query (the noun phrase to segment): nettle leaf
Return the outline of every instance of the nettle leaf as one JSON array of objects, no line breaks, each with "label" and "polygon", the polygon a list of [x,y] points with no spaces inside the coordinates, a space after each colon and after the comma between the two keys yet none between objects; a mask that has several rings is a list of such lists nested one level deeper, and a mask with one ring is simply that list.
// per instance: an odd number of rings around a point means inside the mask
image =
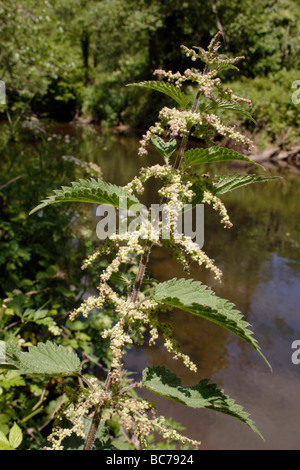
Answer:
[{"label": "nettle leaf", "polygon": [[168,82],[158,81],[144,81],[142,82],[129,84],[126,86],[136,86],[148,88],[165,94],[169,96],[177,102],[181,106],[179,107],[185,108],[189,102],[189,99],[185,93],[184,93],[173,84]]},{"label": "nettle leaf", "polygon": [[23,313],[22,318],[24,322],[24,323],[28,323],[33,322],[40,325],[44,325],[49,327],[52,326],[56,326],[56,322],[54,320],[50,315],[49,317],[49,310],[38,309],[38,310],[27,308]]},{"label": "nettle leaf", "polygon": [[259,175],[242,175],[235,174],[229,175],[220,176],[213,178],[206,177],[201,180],[196,181],[191,187],[192,192],[193,191],[194,195],[191,201],[186,198],[182,198],[182,200],[189,208],[188,204],[194,207],[199,204],[203,204],[204,191],[208,190],[209,191],[216,196],[220,197],[219,196],[244,186],[254,183],[259,183],[278,180],[281,177],[273,176],[267,176],[267,177]]},{"label": "nettle leaf", "polygon": [[209,70],[216,70],[219,72],[221,72],[230,69],[239,71],[238,67],[237,67],[233,65],[228,62],[219,62],[215,61],[217,62],[211,62],[209,65]]},{"label": "nettle leaf", "polygon": [[152,142],[163,158],[169,158],[175,151],[177,147],[177,142],[174,138],[167,142],[163,141],[160,137],[156,137],[152,139]]},{"label": "nettle leaf", "polygon": [[262,353],[252,332],[249,328],[250,324],[243,320],[242,314],[235,308],[234,304],[225,299],[220,298],[213,293],[210,289],[199,281],[195,281],[190,279],[178,279],[174,279],[158,284],[154,290],[152,295],[155,300],[167,305],[186,311],[204,318],[213,322],[225,328],[235,334],[253,347],[271,368],[270,365]]},{"label": "nettle leaf", "polygon": [[14,424],[10,430],[9,433],[9,443],[12,448],[15,449],[21,445],[23,439],[23,435],[21,430],[19,426],[15,423]]},{"label": "nettle leaf", "polygon": [[[22,352],[14,343],[6,342],[6,357],[7,363],[14,365],[17,370],[22,374],[34,375],[51,376],[55,377],[62,376],[72,376],[77,375],[80,371],[80,361],[78,357],[74,352],[67,348],[49,341],[45,343],[38,343],[37,346],[30,346],[27,352]],[[0,364],[0,368],[2,368],[2,364]]]},{"label": "nettle leaf", "polygon": [[[26,385],[24,379],[18,370],[6,370],[2,372],[4,373],[0,373],[0,378],[1,388],[8,390],[13,387],[17,387]],[[3,364],[0,364],[0,369],[4,368],[5,370],[5,367],[3,367]]]},{"label": "nettle leaf", "polygon": [[148,368],[143,371],[143,378],[142,383],[144,387],[154,393],[177,402],[183,405],[195,408],[204,408],[223,413],[229,415],[238,419],[246,424],[263,439],[260,433],[246,411],[232,399],[228,396],[224,394],[223,390],[218,389],[216,384],[209,383],[209,379],[203,379],[197,385],[187,386],[183,386],[179,377],[164,367],[156,366],[157,367]]},{"label": "nettle leaf", "polygon": [[14,315],[15,314],[20,317],[22,317],[22,314],[25,303],[26,302],[26,298],[25,294],[18,294],[9,301],[7,303],[8,307],[14,311]]},{"label": "nettle leaf", "polygon": [[13,450],[13,449],[10,445],[9,441],[8,440],[2,431],[0,431],[0,450]]},{"label": "nettle leaf", "polygon": [[62,189],[54,190],[54,194],[48,197],[39,205],[30,212],[30,215],[39,210],[51,204],[62,202],[85,202],[99,204],[105,204],[124,209],[129,209],[132,204],[140,204],[137,198],[121,187],[105,182],[100,179],[96,180],[95,179],[85,180],[82,179],[77,182],[72,182],[70,187],[62,187]]},{"label": "nettle leaf", "polygon": [[206,102],[202,107],[202,111],[207,112],[211,112],[215,113],[216,111],[223,110],[231,111],[242,115],[251,121],[255,123],[256,123],[255,119],[253,118],[251,114],[238,104],[230,101],[224,100],[225,101],[217,102],[219,101],[214,101]]},{"label": "nettle leaf", "polygon": [[16,368],[16,367],[13,363],[8,360],[6,353],[6,342],[4,341],[0,341],[0,369],[6,369],[10,370],[11,369],[15,370]]},{"label": "nettle leaf", "polygon": [[216,195],[220,195],[239,188],[246,185],[254,183],[272,181],[277,180],[281,177],[273,176],[266,176],[266,177],[259,175],[242,175],[235,174],[231,175],[218,176],[215,183],[211,186],[210,190]]},{"label": "nettle leaf", "polygon": [[185,152],[184,157],[185,162],[186,166],[190,167],[195,165],[202,164],[219,162],[234,161],[242,161],[254,164],[263,168],[262,165],[259,164],[231,149],[217,146],[213,146],[208,148],[194,148],[189,150]]}]

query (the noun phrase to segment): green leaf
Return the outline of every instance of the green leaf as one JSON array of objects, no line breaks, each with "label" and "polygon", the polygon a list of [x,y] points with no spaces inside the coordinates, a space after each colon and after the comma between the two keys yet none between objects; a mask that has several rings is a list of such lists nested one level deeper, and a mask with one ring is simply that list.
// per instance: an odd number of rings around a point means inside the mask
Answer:
[{"label": "green leaf", "polygon": [[0,450],[11,450],[11,448],[8,440],[2,431],[0,431]]},{"label": "green leaf", "polygon": [[0,369],[16,369],[15,365],[7,360],[6,353],[6,344],[4,341],[0,341]]},{"label": "green leaf", "polygon": [[2,431],[2,433],[7,434],[9,430],[8,424],[11,418],[9,414],[4,413],[0,413],[0,431]]},{"label": "green leaf", "polygon": [[127,286],[131,283],[134,278],[135,280],[135,276],[133,273],[129,273],[115,272],[117,273],[112,273],[110,280],[117,283],[121,283],[127,285]]},{"label": "green leaf", "polygon": [[217,62],[217,61],[209,64],[209,70],[216,70],[219,72],[225,71],[226,70],[231,69],[239,71],[238,67],[235,66],[227,62]]},{"label": "green leaf", "polygon": [[[21,374],[37,375],[58,377],[59,376],[70,376],[77,375],[80,371],[80,361],[76,354],[69,349],[48,341],[45,343],[38,343],[37,346],[30,346],[28,352],[23,352],[13,343],[6,343],[6,352],[7,362],[12,364],[19,370]],[[0,369],[2,366],[0,363]]]},{"label": "green leaf", "polygon": [[226,175],[218,177],[216,183],[211,186],[210,190],[216,195],[220,195],[239,188],[246,185],[254,183],[272,181],[277,180],[281,177],[273,176],[266,176],[266,177],[259,175],[241,175],[235,174],[233,175]]},{"label": "green leaf", "polygon": [[31,322],[35,322],[33,323],[49,326],[55,326],[56,324],[54,320],[54,319],[49,316],[49,310],[44,310],[40,309],[36,310],[27,308],[24,312],[22,318],[23,316],[23,321],[26,323]]},{"label": "green leaf", "polygon": [[9,442],[7,438],[5,436],[1,430],[0,432],[0,445],[3,444],[7,445],[8,446],[9,446]]},{"label": "green leaf", "polygon": [[159,301],[166,305],[181,309],[209,320],[225,328],[235,334],[240,338],[244,340],[254,348],[266,362],[270,368],[272,368],[262,353],[255,338],[253,338],[253,332],[248,329],[249,323],[243,320],[242,314],[236,309],[234,305],[227,300],[217,297],[209,288],[198,281],[174,278],[174,279],[158,284],[154,290],[152,295],[156,301]]},{"label": "green leaf", "polygon": [[26,298],[27,297],[23,294],[18,294],[11,300],[7,302],[8,307],[14,310],[14,313],[20,317],[22,316],[22,312],[25,304]]},{"label": "green leaf", "polygon": [[80,179],[79,182],[72,182],[70,187],[62,187],[62,189],[54,190],[54,195],[49,196],[30,212],[30,215],[39,210],[51,204],[62,202],[85,202],[99,204],[106,204],[125,209],[129,209],[132,204],[140,204],[137,198],[128,192],[123,188],[103,181],[99,179],[97,180],[93,179],[87,180]]},{"label": "green leaf", "polygon": [[[1,388],[7,390],[13,387],[24,386],[25,382],[22,376],[18,370],[5,370],[5,372],[1,373],[0,376],[0,382]],[[7,369],[2,365],[4,364],[0,364],[0,369]],[[12,368],[11,366],[10,369]]]},{"label": "green leaf", "polygon": [[6,442],[2,442],[0,439],[0,450],[14,450],[10,445],[5,443]]},{"label": "green leaf", "polygon": [[179,89],[173,84],[168,82],[158,81],[144,81],[142,82],[129,84],[126,86],[136,86],[148,88],[152,89],[165,94],[169,96],[177,102],[181,106],[179,107],[185,108],[189,102],[189,98]]},{"label": "green leaf", "polygon": [[10,430],[9,435],[9,443],[11,447],[15,449],[20,446],[21,442],[22,442],[23,438],[22,432],[19,426],[15,423],[14,424]]},{"label": "green leaf", "polygon": [[173,373],[164,367],[156,366],[157,367],[148,368],[143,371],[143,378],[142,383],[145,388],[159,395],[177,402],[184,405],[194,408],[204,408],[223,413],[236,418],[248,425],[253,431],[257,433],[263,438],[246,411],[232,399],[225,395],[223,391],[217,388],[216,384],[209,383],[209,379],[203,379],[197,385],[189,386],[183,386],[180,379]]},{"label": "green leaf", "polygon": [[195,165],[202,164],[219,162],[234,161],[242,161],[254,164],[264,168],[259,164],[231,149],[217,146],[213,146],[208,148],[194,148],[189,150],[185,152],[184,157],[185,162],[186,166],[190,167]]},{"label": "green leaf", "polygon": [[280,177],[253,175],[241,175],[236,174],[230,175],[219,176],[215,178],[204,178],[195,182],[191,187],[192,192],[193,191],[194,195],[191,201],[186,198],[182,198],[182,200],[189,208],[189,204],[193,207],[199,204],[203,204],[204,191],[207,190],[216,196],[219,196],[228,192],[253,183],[257,183],[278,180]]},{"label": "green leaf", "polygon": [[173,154],[177,147],[177,143],[176,139],[172,139],[168,142],[164,142],[160,137],[152,138],[152,142],[162,156],[164,158],[168,158]]},{"label": "green leaf", "polygon": [[200,105],[201,110],[207,113],[207,112],[211,112],[215,113],[217,111],[221,110],[225,110],[235,112],[240,114],[255,123],[256,122],[252,116],[251,114],[238,104],[233,102],[224,100],[220,102],[216,101],[205,102],[202,106]]}]

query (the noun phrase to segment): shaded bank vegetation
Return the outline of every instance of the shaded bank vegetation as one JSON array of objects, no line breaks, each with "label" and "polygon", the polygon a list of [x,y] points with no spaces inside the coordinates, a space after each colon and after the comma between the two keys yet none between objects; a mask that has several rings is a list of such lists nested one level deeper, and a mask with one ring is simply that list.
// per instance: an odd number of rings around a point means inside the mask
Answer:
[{"label": "shaded bank vegetation", "polygon": [[[109,125],[121,124],[146,128],[155,118],[160,104],[155,93],[143,94],[141,90],[124,87],[128,82],[152,79],[153,70],[161,68],[181,72],[187,67],[187,60],[180,51],[181,43],[191,47],[198,43],[207,44],[212,36],[219,29],[224,32],[224,53],[230,56],[244,55],[245,59],[239,79],[230,70],[223,73],[223,81],[239,80],[232,84],[233,90],[254,101],[253,117],[259,121],[259,128],[264,140],[275,140],[279,135],[286,140],[293,139],[299,123],[298,107],[291,102],[292,82],[298,79],[299,59],[299,30],[300,8],[296,0],[261,1],[241,0],[188,0],[184,1],[134,0],[76,0],[72,2],[64,0],[51,0],[47,1],[23,0],[16,2],[7,0],[0,6],[1,36],[2,51],[0,58],[1,79],[7,83],[7,101],[10,114],[22,110],[40,117],[48,117],[61,121],[67,121],[78,117]],[[242,124],[252,132],[253,127],[248,119],[242,117]],[[6,118],[4,109],[1,117]]]}]

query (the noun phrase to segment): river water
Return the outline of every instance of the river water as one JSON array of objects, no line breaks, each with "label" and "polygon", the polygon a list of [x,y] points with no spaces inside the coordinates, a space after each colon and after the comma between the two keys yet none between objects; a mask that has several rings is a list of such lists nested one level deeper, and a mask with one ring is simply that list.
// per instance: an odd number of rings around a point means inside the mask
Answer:
[{"label": "river water", "polygon": [[[233,449],[281,449],[288,450],[300,448],[300,365],[292,362],[292,342],[300,339],[300,237],[299,174],[296,167],[272,166],[267,164],[264,174],[282,176],[280,180],[275,182],[254,184],[224,195],[223,200],[227,207],[233,226],[230,230],[223,228],[217,215],[209,208],[205,210],[205,228],[203,248],[223,271],[222,283],[215,282],[210,273],[199,267],[193,267],[191,276],[209,286],[220,296],[233,302],[251,325],[262,351],[272,366],[272,373],[261,358],[249,345],[217,325],[182,311],[174,311],[168,318],[184,353],[188,354],[198,367],[198,373],[189,372],[179,361],[175,362],[160,343],[150,347],[132,348],[126,359],[126,366],[138,376],[144,367],[158,365],[164,365],[178,374],[184,384],[194,384],[204,378],[209,378],[247,411],[264,437],[264,441],[244,424],[231,417],[207,410],[191,409],[148,393],[144,395],[156,401],[159,412],[183,424],[186,428],[185,434],[202,442],[202,450]],[[83,131],[70,127],[67,132],[70,139],[79,139],[75,157],[95,162],[101,166],[104,180],[121,185],[125,184],[136,175],[139,168],[160,160],[155,153],[143,159],[137,156],[138,140],[136,136],[99,133],[98,129],[89,127]],[[184,277],[182,268],[167,250],[154,249],[149,267],[152,276],[160,281]],[[246,172],[249,168],[220,164],[213,167],[206,166],[203,172]],[[146,187],[145,202],[152,201],[156,188],[152,184]]]}]

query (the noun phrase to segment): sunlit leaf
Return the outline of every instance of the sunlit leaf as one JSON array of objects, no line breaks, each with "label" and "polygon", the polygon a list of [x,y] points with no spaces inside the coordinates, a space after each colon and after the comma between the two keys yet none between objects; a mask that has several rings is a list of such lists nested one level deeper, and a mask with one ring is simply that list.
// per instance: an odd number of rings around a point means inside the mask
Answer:
[{"label": "sunlit leaf", "polygon": [[[51,376],[55,377],[62,376],[70,376],[77,375],[80,371],[80,361],[78,357],[74,352],[67,348],[49,341],[45,343],[38,343],[37,346],[30,346],[27,353],[22,351],[14,344],[10,342],[6,343],[6,354],[7,362],[12,364],[19,370],[21,374],[36,375]],[[0,369],[2,366],[0,363]]]},{"label": "sunlit leaf", "polygon": [[158,81],[144,81],[142,82],[130,84],[126,86],[135,86],[148,88],[162,93],[167,95],[176,101],[180,106],[180,107],[185,108],[189,102],[189,98],[179,89],[173,84],[168,82]]},{"label": "sunlit leaf", "polygon": [[215,195],[219,195],[224,194],[228,192],[249,184],[266,182],[273,181],[277,181],[281,177],[273,176],[249,175],[241,175],[235,174],[233,175],[228,175],[220,176],[217,178],[215,183],[212,187],[212,191]]},{"label": "sunlit leaf", "polygon": [[0,431],[0,450],[13,450],[13,449],[10,445],[9,441],[8,440],[2,431]]},{"label": "sunlit leaf", "polygon": [[189,150],[185,152],[184,156],[185,164],[189,167],[200,164],[213,163],[219,162],[234,161],[240,161],[254,164],[259,166],[263,168],[261,165],[253,161],[249,158],[245,156],[238,153],[238,152],[231,149],[217,146],[213,146],[208,148],[194,148]]},{"label": "sunlit leaf", "polygon": [[177,402],[183,405],[195,408],[204,408],[223,413],[234,417],[248,425],[252,430],[262,436],[256,427],[253,421],[249,418],[249,414],[239,405],[235,403],[233,399],[229,398],[222,390],[218,389],[216,384],[209,383],[209,379],[203,379],[197,385],[187,386],[183,386],[179,377],[164,367],[156,366],[157,367],[148,368],[143,371],[143,378],[142,383],[144,387],[154,393]]},{"label": "sunlit leaf", "polygon": [[72,182],[70,187],[62,187],[62,189],[54,190],[54,194],[48,197],[30,212],[31,214],[51,204],[63,202],[85,202],[97,204],[105,204],[124,209],[129,209],[132,204],[140,204],[137,198],[121,187],[103,181],[99,179],[97,180],[93,179],[87,180],[80,179],[79,182]]},{"label": "sunlit leaf", "polygon": [[157,285],[152,294],[155,300],[161,302],[166,305],[186,311],[211,321],[225,328],[245,341],[255,349],[270,367],[270,365],[262,353],[252,332],[249,328],[250,324],[244,320],[242,314],[236,309],[235,305],[227,300],[217,296],[206,286],[199,281],[195,281],[191,279],[177,279],[175,278]]},{"label": "sunlit leaf", "polygon": [[14,424],[10,430],[9,433],[9,442],[12,448],[13,447],[15,449],[19,447],[22,442],[23,438],[22,430],[20,428],[15,422]]},{"label": "sunlit leaf", "polygon": [[210,112],[215,113],[219,111],[229,111],[243,115],[245,117],[251,121],[255,123],[255,121],[250,112],[246,110],[241,106],[237,103],[236,103],[229,101],[225,100],[220,102],[218,101],[208,101],[200,105],[201,110],[204,112],[208,113]]},{"label": "sunlit leaf", "polygon": [[177,147],[177,143],[176,139],[172,139],[168,142],[164,142],[160,137],[156,137],[152,139],[152,142],[159,152],[164,158],[168,158],[173,154]]}]

